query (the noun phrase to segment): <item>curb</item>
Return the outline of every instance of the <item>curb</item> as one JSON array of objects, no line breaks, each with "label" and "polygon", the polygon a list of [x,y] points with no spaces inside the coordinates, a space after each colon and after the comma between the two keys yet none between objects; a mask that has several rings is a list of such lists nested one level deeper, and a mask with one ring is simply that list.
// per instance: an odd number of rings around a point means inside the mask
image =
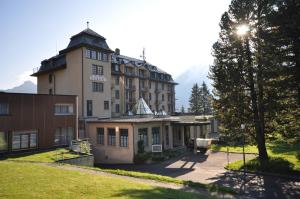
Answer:
[{"label": "curb", "polygon": [[[245,154],[252,155],[258,155],[258,153],[253,153],[245,152]],[[226,151],[222,151],[212,150],[210,151],[215,152],[227,153]],[[244,154],[241,152],[228,152],[228,153],[237,154]]]},{"label": "curb", "polygon": [[[293,176],[289,175],[279,174],[267,172],[255,171],[247,171],[246,169],[245,173],[255,174],[258,175],[262,175],[276,177],[284,178],[294,180],[299,180],[300,182],[300,176],[298,177]],[[243,170],[241,170],[227,169],[225,166],[224,169],[228,170],[226,171],[231,171],[243,173]]]}]

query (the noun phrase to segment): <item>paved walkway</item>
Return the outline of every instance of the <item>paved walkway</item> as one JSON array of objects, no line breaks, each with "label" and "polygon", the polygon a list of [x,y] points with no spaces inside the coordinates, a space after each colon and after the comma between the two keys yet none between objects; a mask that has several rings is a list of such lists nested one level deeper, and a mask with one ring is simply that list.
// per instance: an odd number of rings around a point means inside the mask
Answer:
[{"label": "paved walkway", "polygon": [[[185,156],[160,163],[148,165],[100,165],[100,167],[111,168],[117,168],[121,169],[145,172],[154,173],[174,177],[181,179],[204,183],[212,183],[233,188],[237,191],[253,198],[287,198],[289,199],[300,198],[300,183],[299,181],[276,177],[251,174],[246,174],[246,177],[240,172],[234,172],[225,170],[224,167],[227,163],[242,159],[242,154],[229,153],[231,154],[220,152],[207,152],[209,153],[198,155],[190,154]],[[247,153],[246,157],[247,159],[255,156]]]}]

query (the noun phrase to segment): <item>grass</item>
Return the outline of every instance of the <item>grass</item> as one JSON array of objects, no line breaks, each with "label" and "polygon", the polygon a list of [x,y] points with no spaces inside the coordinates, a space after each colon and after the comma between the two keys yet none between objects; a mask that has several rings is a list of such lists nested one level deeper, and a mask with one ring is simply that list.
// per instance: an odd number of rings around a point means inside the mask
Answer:
[{"label": "grass", "polygon": [[59,149],[49,151],[39,152],[23,154],[11,155],[7,156],[7,160],[19,161],[36,162],[43,162],[50,163],[55,162],[62,159],[68,159],[78,157],[81,155],[71,152],[70,150],[63,148],[61,148]]},{"label": "grass", "polygon": [[103,169],[95,167],[83,167],[85,168],[93,170],[105,172],[114,174],[118,175],[134,177],[137,178],[148,179],[162,182],[179,184],[188,186],[192,188],[198,189],[199,188],[204,189],[210,192],[216,192],[223,193],[236,194],[236,192],[232,189],[214,184],[205,184],[196,182],[188,181],[183,180],[166,176],[162,176],[162,175],[148,173],[142,172],[130,171],[115,169]]},{"label": "grass", "polygon": [[[266,143],[267,151],[269,156],[269,160],[268,167],[261,169],[259,164],[258,157],[251,160],[247,160],[246,165],[247,165],[247,169],[253,171],[262,170],[276,173],[287,174],[296,173],[300,173],[300,161],[297,157],[297,154],[300,149],[300,144],[289,144],[281,142],[276,142],[272,143]],[[237,170],[243,169],[243,161],[237,161],[227,165],[227,168]],[[245,150],[246,153],[257,153],[257,147],[252,145],[246,145]],[[227,152],[227,146],[222,145],[220,146],[214,145],[212,150]],[[230,152],[242,152],[242,146],[228,146]]]},{"label": "grass", "polygon": [[27,163],[4,161],[0,161],[0,198],[16,198],[20,199],[31,198],[41,198],[45,199],[52,198],[109,198],[120,198],[129,199],[133,198],[142,199],[142,198],[157,199],[164,198],[181,199],[208,198],[198,194],[183,192],[184,191],[156,187],[120,178],[89,174],[77,171],[69,171],[47,166],[36,165],[31,163]]}]

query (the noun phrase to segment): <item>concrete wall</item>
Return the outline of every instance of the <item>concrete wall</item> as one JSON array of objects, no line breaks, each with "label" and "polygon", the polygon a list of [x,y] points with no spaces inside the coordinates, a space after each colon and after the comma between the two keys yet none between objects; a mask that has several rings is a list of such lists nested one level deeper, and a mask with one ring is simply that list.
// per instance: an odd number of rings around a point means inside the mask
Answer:
[{"label": "concrete wall", "polygon": [[57,161],[61,163],[74,165],[85,166],[93,167],[94,165],[94,156],[92,155],[85,155],[80,157],[68,159]]}]

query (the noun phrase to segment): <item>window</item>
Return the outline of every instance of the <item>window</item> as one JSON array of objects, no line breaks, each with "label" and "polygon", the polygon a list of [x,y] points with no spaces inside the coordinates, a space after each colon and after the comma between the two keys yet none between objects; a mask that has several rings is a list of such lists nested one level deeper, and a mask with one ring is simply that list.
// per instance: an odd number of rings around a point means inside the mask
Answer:
[{"label": "window", "polygon": [[13,132],[12,143],[12,150],[20,150],[25,149],[36,148],[37,144],[37,132],[35,131],[22,132],[24,131],[20,132]]},{"label": "window", "polygon": [[93,109],[92,100],[87,100],[87,116],[92,116],[93,115],[92,110]]},{"label": "window", "polygon": [[6,151],[7,149],[7,137],[8,139],[7,134],[6,132],[0,132],[0,153],[2,151]]},{"label": "window", "polygon": [[86,59],[87,58],[91,58],[91,51],[88,49],[86,49],[85,54]]},{"label": "window", "polygon": [[120,98],[119,94],[119,90],[115,90],[115,98],[118,99]]},{"label": "window", "polygon": [[92,82],[92,88],[93,92],[103,92],[103,83],[97,82]]},{"label": "window", "polygon": [[162,110],[165,110],[165,106],[163,104],[162,106]]},{"label": "window", "polygon": [[97,52],[97,58],[98,60],[102,60],[102,57],[101,54],[102,56],[101,52]]},{"label": "window", "polygon": [[109,101],[104,101],[104,109],[107,110],[109,109]]},{"label": "window", "polygon": [[74,133],[73,127],[59,127],[57,128],[56,128],[55,132],[54,141],[54,145],[56,146],[65,145],[69,145],[71,141],[73,138],[73,131]]},{"label": "window", "polygon": [[103,66],[95,65],[93,63],[92,68],[92,74],[95,75],[103,75]]},{"label": "window", "polygon": [[49,89],[49,95],[52,95],[53,93],[52,89]]},{"label": "window", "polygon": [[55,109],[54,111],[55,115],[72,115],[73,113],[73,104],[55,104]]},{"label": "window", "polygon": [[162,94],[162,101],[164,101],[164,94]]},{"label": "window", "polygon": [[92,50],[91,53],[91,58],[93,59],[97,59],[96,55],[97,57],[97,52]]},{"label": "window", "polygon": [[169,126],[165,126],[166,138],[166,144],[168,147],[169,143]]},{"label": "window", "polygon": [[149,93],[149,101],[151,101],[152,95],[151,97],[151,93]]},{"label": "window", "polygon": [[117,76],[115,80],[115,84],[118,85],[119,85],[119,77]]},{"label": "window", "polygon": [[118,113],[120,112],[120,108],[119,104],[115,104],[115,112]]},{"label": "window", "polygon": [[148,146],[148,129],[146,128],[139,128],[138,131],[138,140],[143,140],[144,146]]},{"label": "window", "polygon": [[103,56],[102,59],[104,61],[108,61],[108,57],[107,53],[103,53],[102,56]]},{"label": "window", "polygon": [[51,74],[49,74],[49,83],[51,84],[52,83],[53,75]]},{"label": "window", "polygon": [[2,103],[1,101],[0,106],[0,115],[8,115],[9,113],[9,104],[7,103]]},{"label": "window", "polygon": [[120,129],[120,147],[128,147],[128,129]]},{"label": "window", "polygon": [[120,69],[119,65],[115,65],[115,71],[120,71]]},{"label": "window", "polygon": [[113,146],[117,145],[116,144],[116,133],[114,128],[108,128],[108,145]]},{"label": "window", "polygon": [[158,144],[160,143],[159,134],[159,127],[153,127],[152,130],[152,143],[153,145]]},{"label": "window", "polygon": [[97,128],[97,144],[105,145],[104,144],[104,128]]}]

